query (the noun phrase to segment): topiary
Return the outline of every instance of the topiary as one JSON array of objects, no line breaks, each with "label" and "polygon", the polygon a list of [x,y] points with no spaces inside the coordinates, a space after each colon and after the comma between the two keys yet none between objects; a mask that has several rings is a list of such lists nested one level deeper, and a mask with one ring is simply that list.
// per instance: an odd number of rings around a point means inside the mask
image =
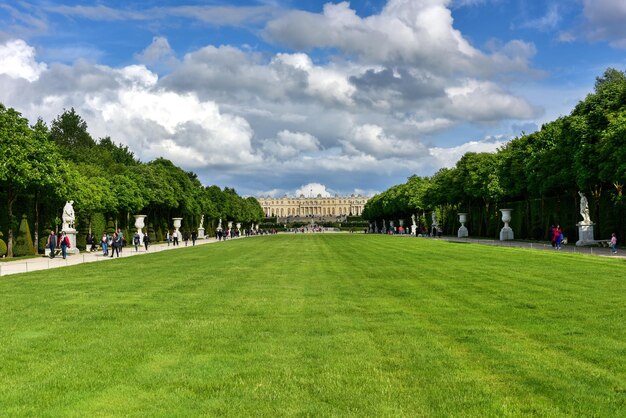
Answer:
[{"label": "topiary", "polygon": [[[6,254],[8,249],[7,245],[4,240],[3,240],[0,238],[0,257],[4,257]],[[1,233],[0,231],[0,237],[2,237],[3,235],[2,231]]]},{"label": "topiary", "polygon": [[112,218],[108,218],[110,219],[108,220],[106,230],[109,235],[112,235],[115,231],[116,233],[115,226],[115,225]]},{"label": "topiary", "polygon": [[17,237],[13,251],[14,256],[22,256],[33,255],[35,254],[35,250],[29,227],[27,218],[25,214],[22,217],[17,235]]}]

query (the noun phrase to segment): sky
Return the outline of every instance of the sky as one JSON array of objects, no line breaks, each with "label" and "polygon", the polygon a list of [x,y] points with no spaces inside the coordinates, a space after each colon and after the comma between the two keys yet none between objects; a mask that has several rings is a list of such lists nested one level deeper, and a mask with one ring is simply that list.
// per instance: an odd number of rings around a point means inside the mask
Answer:
[{"label": "sky", "polygon": [[538,130],[542,124],[566,114],[593,89],[595,79],[609,67],[626,70],[626,0],[373,0],[338,2],[281,0],[213,1],[101,1],[0,0],[0,102],[21,112],[32,124],[40,117],[49,124],[66,109],[74,108],[86,121],[93,138],[109,136],[116,142],[127,145],[142,162],[164,156],[186,170],[196,171],[203,184],[234,188],[243,196],[275,196],[307,194],[373,194],[403,182],[411,175],[430,176],[443,167],[452,167],[465,152],[492,152],[516,136]]}]

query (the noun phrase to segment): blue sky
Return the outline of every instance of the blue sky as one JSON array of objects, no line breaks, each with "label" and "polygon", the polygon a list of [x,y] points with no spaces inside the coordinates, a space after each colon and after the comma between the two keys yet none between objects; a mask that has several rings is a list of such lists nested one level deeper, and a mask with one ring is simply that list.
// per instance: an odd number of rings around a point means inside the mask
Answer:
[{"label": "blue sky", "polygon": [[593,88],[593,82],[609,66],[623,71],[626,63],[626,1],[614,0],[527,1],[521,0],[404,0],[346,2],[298,1],[186,1],[30,1],[0,2],[0,102],[17,109],[32,121],[40,117],[49,122],[66,108],[74,107],[86,120],[94,137],[108,136],[129,146],[144,162],[162,155],[188,170],[196,171],[204,183],[233,187],[245,195],[292,195],[314,183],[318,192],[371,194],[406,180],[411,174],[430,175],[443,166],[451,166],[466,151],[492,151],[521,132],[531,132],[543,123],[566,113]]}]

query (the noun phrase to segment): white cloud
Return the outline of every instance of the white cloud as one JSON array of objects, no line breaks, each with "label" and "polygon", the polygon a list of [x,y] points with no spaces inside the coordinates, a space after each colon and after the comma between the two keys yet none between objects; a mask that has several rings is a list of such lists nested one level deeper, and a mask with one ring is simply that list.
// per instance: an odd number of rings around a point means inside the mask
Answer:
[{"label": "white cloud", "polygon": [[557,4],[551,4],[548,8],[545,15],[541,17],[524,22],[520,27],[534,29],[546,31],[555,29],[560,23],[562,19],[561,14],[559,8]]},{"label": "white cloud", "polygon": [[448,8],[449,0],[389,0],[380,13],[364,18],[359,17],[346,1],[336,4],[326,3],[322,14],[294,11],[268,22],[264,33],[267,39],[298,49],[319,48],[337,48],[347,55],[356,55],[362,63],[373,65],[417,65],[434,73],[454,74],[460,71],[475,74],[498,72],[502,67],[508,71],[529,72],[526,56],[517,57],[498,56],[493,59],[472,46],[453,25],[453,18]]},{"label": "white cloud", "polygon": [[508,142],[508,139],[501,136],[496,137],[491,137],[478,141],[470,141],[458,146],[446,148],[438,147],[434,147],[430,149],[430,155],[438,162],[437,166],[452,168],[466,152],[494,152]]},{"label": "white cloud", "polygon": [[31,82],[37,80],[42,72],[46,70],[47,66],[45,63],[38,63],[35,59],[35,49],[22,40],[9,40],[0,46],[0,74],[5,74],[13,78],[22,78]]},{"label": "white cloud", "polygon": [[583,0],[584,7],[583,11],[589,33],[589,37],[595,41],[607,41],[613,46],[621,48],[626,48],[626,8],[626,3],[622,0]]},{"label": "white cloud", "polygon": [[451,114],[458,118],[464,118],[470,120],[487,122],[492,121],[511,118],[530,119],[541,114],[541,110],[534,107],[524,100],[514,96],[503,90],[497,85],[491,82],[481,82],[474,80],[466,80],[461,86],[446,89],[448,96],[452,103],[450,110]]},{"label": "white cloud", "polygon": [[325,185],[318,183],[309,183],[302,186],[296,190],[294,196],[299,197],[297,196],[303,195],[307,197],[317,197],[319,194],[323,197],[330,197],[331,193],[327,190]]},{"label": "white cloud", "polygon": [[379,159],[383,159],[395,156],[414,156],[426,150],[421,143],[415,141],[399,139],[391,135],[386,134],[381,126],[366,124],[367,125],[357,126],[352,129],[350,136],[342,141],[345,151],[350,155],[367,155]]},{"label": "white cloud", "polygon": [[283,130],[278,133],[276,139],[262,141],[262,149],[267,158],[274,158],[280,160],[290,159],[299,157],[304,153],[316,152],[320,150],[320,144],[318,139],[307,133],[295,132],[291,132],[287,130]]}]

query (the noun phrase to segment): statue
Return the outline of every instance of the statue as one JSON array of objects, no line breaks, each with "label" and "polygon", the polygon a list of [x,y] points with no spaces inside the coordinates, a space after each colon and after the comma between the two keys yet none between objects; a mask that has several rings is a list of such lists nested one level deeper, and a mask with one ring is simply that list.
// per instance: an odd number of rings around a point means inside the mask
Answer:
[{"label": "statue", "polygon": [[411,217],[412,221],[412,225],[415,226],[416,226],[416,219],[414,214],[412,214]]},{"label": "statue", "polygon": [[222,226],[222,220],[223,219],[219,218],[219,223],[217,228],[215,229],[218,231],[222,230],[223,229]]},{"label": "statue", "polygon": [[199,229],[203,229],[204,219],[204,213],[201,217],[199,228]]},{"label": "statue", "polygon": [[71,200],[66,203],[63,209],[62,220],[63,221],[62,226],[63,231],[70,229],[74,229],[75,217],[75,213],[72,205],[75,201]]},{"label": "statue", "polygon": [[590,215],[588,201],[584,194],[585,193],[583,193],[579,191],[578,193],[581,198],[580,203],[580,213],[583,218],[582,224],[586,225],[590,225],[592,223],[590,219]]},{"label": "statue", "polygon": [[434,210],[431,214],[432,225],[437,225],[436,214],[436,213]]}]

